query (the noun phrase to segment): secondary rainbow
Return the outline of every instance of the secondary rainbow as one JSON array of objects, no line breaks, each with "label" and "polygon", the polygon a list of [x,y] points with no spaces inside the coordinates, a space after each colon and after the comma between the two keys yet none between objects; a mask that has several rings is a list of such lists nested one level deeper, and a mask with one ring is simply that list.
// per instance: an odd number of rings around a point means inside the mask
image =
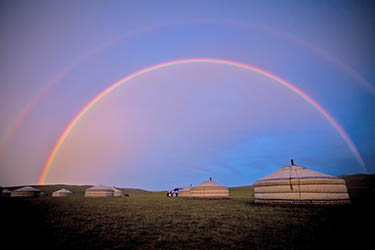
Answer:
[{"label": "secondary rainbow", "polygon": [[4,148],[5,148],[12,138],[16,131],[21,125],[26,118],[41,100],[48,92],[60,82],[76,68],[80,65],[86,61],[91,57],[99,53],[105,49],[117,43],[137,34],[152,30],[158,27],[166,26],[168,24],[161,24],[159,25],[151,25],[143,28],[128,32],[121,36],[108,41],[80,56],[74,61],[60,72],[33,96],[21,111],[16,117],[14,121],[9,125],[4,134],[0,139],[0,154]]},{"label": "secondary rainbow", "polygon": [[172,25],[195,24],[216,24],[220,25],[224,24],[228,24],[252,29],[273,35],[278,38],[281,38],[294,43],[305,48],[309,49],[318,55],[339,68],[354,79],[365,88],[373,95],[375,95],[375,89],[369,81],[368,81],[358,73],[338,59],[333,57],[323,50],[306,41],[297,38],[293,36],[278,30],[274,30],[268,27],[251,24],[247,24],[230,20],[195,20],[193,21],[183,21],[171,23],[165,23],[155,24],[132,31],[128,32],[121,36],[110,40],[89,51],[88,53],[82,55],[75,61],[62,71],[59,73],[40,90],[30,100],[16,117],[13,122],[11,122],[5,132],[0,138],[0,153],[8,144],[18,129],[26,118],[40,101],[49,91],[52,88],[68,75],[73,70],[92,56],[99,53],[105,49],[131,36],[153,30],[157,28],[167,27]]},{"label": "secondary rainbow", "polygon": [[57,153],[72,129],[73,129],[80,120],[97,102],[121,85],[133,79],[142,75],[153,71],[171,66],[192,63],[202,63],[221,64],[244,69],[252,71],[274,80],[296,93],[309,103],[326,118],[329,122],[337,131],[344,140],[364,170],[367,171],[365,164],[357,148],[347,133],[329,113],[313,99],[301,90],[295,87],[294,85],[279,77],[262,69],[242,63],[228,60],[209,58],[195,58],[191,59],[185,59],[170,61],[151,66],[138,71],[127,76],[114,83],[100,93],[86,105],[82,109],[68,125],[60,136],[57,142],[53,148],[45,164],[39,179],[38,184],[43,184],[48,174],[48,172],[54,160]]}]

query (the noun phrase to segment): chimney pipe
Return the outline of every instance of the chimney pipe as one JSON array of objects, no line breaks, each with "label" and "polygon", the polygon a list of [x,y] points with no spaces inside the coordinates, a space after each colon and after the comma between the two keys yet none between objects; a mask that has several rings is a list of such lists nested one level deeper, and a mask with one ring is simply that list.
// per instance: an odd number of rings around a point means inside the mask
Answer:
[{"label": "chimney pipe", "polygon": [[293,167],[294,163],[294,160],[292,158],[291,160],[291,164]]}]

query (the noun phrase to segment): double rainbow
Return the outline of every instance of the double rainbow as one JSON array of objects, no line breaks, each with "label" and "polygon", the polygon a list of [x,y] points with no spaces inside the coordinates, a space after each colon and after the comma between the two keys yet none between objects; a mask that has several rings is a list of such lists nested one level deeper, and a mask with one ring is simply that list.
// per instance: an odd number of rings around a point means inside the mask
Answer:
[{"label": "double rainbow", "polygon": [[192,24],[205,24],[232,25],[240,27],[252,29],[256,31],[267,33],[273,35],[277,38],[286,40],[294,43],[302,47],[310,50],[316,54],[334,65],[350,76],[358,83],[368,90],[373,95],[375,95],[375,89],[369,81],[368,81],[357,72],[343,62],[329,54],[320,48],[306,41],[297,38],[287,33],[282,32],[278,30],[274,30],[268,27],[251,24],[230,20],[225,20],[206,19],[202,20],[192,20],[169,23],[165,23],[155,24],[127,32],[119,37],[110,40],[82,55],[75,61],[59,73],[32,97],[26,105],[16,117],[14,121],[10,123],[4,134],[0,138],[0,155],[8,144],[26,118],[40,101],[47,93],[73,70],[92,56],[103,51],[105,49],[135,35],[165,27]]},{"label": "double rainbow", "polygon": [[208,58],[198,58],[196,59],[185,59],[170,61],[151,66],[138,71],[127,76],[114,83],[100,93],[86,105],[82,109],[68,125],[60,136],[57,142],[53,148],[45,164],[39,179],[38,184],[42,184],[44,183],[49,171],[58,151],[71,131],[78,123],[83,116],[100,100],[120,86],[125,83],[144,74],[160,69],[175,65],[178,65],[192,63],[203,63],[220,64],[245,69],[258,73],[275,81],[281,84],[297,94],[310,104],[325,117],[341,136],[355,156],[362,168],[366,171],[365,164],[357,148],[349,136],[333,117],[320,105],[313,99],[301,90],[295,87],[294,85],[279,77],[262,69],[242,63],[228,60]]}]

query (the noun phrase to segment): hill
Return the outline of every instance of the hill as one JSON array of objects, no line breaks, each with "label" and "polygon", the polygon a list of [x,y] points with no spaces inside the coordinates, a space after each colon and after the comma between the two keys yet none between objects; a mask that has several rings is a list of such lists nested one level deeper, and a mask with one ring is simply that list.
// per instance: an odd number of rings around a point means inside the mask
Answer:
[{"label": "hill", "polygon": [[353,175],[344,175],[339,177],[342,178],[346,181],[346,183],[348,190],[349,195],[352,202],[362,202],[375,201],[375,174],[357,174]]},{"label": "hill", "polygon": [[115,187],[118,189],[130,195],[148,195],[152,193],[151,191],[143,190],[144,189],[130,188],[119,188]]}]

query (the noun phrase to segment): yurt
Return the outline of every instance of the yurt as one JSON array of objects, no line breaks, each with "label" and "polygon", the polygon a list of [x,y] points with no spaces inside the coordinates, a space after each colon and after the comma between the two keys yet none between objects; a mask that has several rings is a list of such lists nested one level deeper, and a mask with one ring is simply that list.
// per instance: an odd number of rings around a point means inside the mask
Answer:
[{"label": "yurt", "polygon": [[72,192],[64,188],[61,189],[56,191],[52,193],[52,197],[70,197],[72,194]]},{"label": "yurt", "polygon": [[98,185],[100,186],[94,186],[90,188],[86,189],[85,193],[85,197],[112,197],[114,196],[114,192],[113,188],[104,186],[102,185]]},{"label": "yurt", "polygon": [[210,178],[210,180],[204,181],[201,183],[195,186],[190,189],[190,197],[193,198],[206,198],[208,199],[213,198],[217,199],[222,198],[229,198],[229,195],[228,188],[217,183]]},{"label": "yurt", "polygon": [[185,187],[181,190],[178,192],[178,197],[189,197],[191,196],[190,193],[192,187],[191,185],[186,187]]},{"label": "yurt", "polygon": [[112,196],[117,197],[122,197],[123,196],[123,192],[121,190],[117,189],[114,187],[112,188],[114,192],[114,195]]},{"label": "yurt", "polygon": [[11,191],[7,189],[3,189],[1,195],[3,197],[10,197],[12,192],[13,191]]},{"label": "yurt", "polygon": [[14,190],[11,194],[11,197],[33,197],[40,196],[41,192],[41,191],[35,188],[28,186]]},{"label": "yurt", "polygon": [[254,189],[255,203],[285,203],[318,204],[335,204],[350,203],[350,201],[345,182],[345,180],[305,168],[305,167],[294,165],[293,159],[290,165],[282,168],[262,178],[254,183]]}]

